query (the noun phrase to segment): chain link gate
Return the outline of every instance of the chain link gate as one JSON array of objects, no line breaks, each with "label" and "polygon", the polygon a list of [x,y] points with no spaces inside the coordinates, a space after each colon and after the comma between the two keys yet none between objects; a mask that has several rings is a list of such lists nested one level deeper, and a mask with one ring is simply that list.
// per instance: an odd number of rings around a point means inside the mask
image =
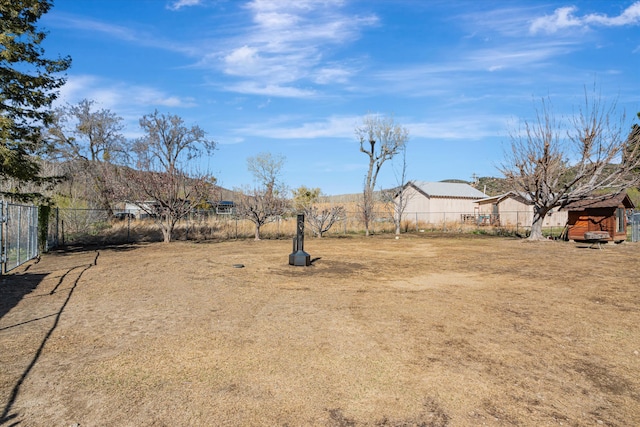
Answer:
[{"label": "chain link gate", "polygon": [[0,230],[2,273],[6,273],[32,259],[38,257],[38,210],[36,206],[28,205],[19,205],[0,201],[0,217],[2,222]]},{"label": "chain link gate", "polygon": [[631,216],[631,220],[630,224],[632,228],[632,242],[639,242],[640,240],[640,212],[634,212]]}]

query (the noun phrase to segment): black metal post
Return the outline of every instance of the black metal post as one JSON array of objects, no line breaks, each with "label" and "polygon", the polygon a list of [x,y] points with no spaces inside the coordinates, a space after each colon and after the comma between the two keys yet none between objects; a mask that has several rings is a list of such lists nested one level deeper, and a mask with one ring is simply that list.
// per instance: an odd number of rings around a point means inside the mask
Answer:
[{"label": "black metal post", "polygon": [[310,255],[304,251],[304,214],[297,214],[297,234],[293,241],[293,252],[289,256],[289,264],[296,266],[307,266],[311,265],[310,259]]}]

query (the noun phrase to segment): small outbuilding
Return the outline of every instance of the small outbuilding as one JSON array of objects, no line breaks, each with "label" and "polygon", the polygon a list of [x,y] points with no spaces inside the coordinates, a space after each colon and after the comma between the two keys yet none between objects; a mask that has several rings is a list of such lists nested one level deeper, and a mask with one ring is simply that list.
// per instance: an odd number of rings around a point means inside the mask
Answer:
[{"label": "small outbuilding", "polygon": [[[465,183],[437,182],[417,181],[409,181],[404,188],[404,198],[406,205],[404,211],[407,218],[428,223],[438,223],[442,221],[460,222],[463,217],[473,217],[477,207],[474,200],[487,197],[484,193]],[[398,203],[397,195],[394,202]]]},{"label": "small outbuilding", "polygon": [[[533,204],[528,196],[524,193],[512,191],[499,195],[485,198],[475,201],[478,205],[478,225],[490,225],[511,227],[516,226],[528,227],[532,224],[534,215]],[[543,223],[543,227],[563,227],[567,222],[567,212],[562,210],[554,209],[545,216]]]},{"label": "small outbuilding", "polygon": [[567,239],[582,242],[592,240],[592,236],[596,235],[600,236],[600,240],[607,241],[621,242],[627,239],[627,210],[634,208],[634,204],[626,193],[625,192],[604,199],[600,198],[582,200],[571,203],[564,208],[568,213],[568,222]]}]

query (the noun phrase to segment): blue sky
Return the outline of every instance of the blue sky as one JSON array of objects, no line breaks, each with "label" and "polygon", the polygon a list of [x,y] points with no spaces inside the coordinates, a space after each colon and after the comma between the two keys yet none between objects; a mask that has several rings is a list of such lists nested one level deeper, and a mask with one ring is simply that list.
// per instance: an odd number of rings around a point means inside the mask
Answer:
[{"label": "blue sky", "polygon": [[[49,33],[44,45],[48,56],[69,55],[74,59],[59,101],[73,103],[87,98],[125,118],[127,138],[140,137],[139,118],[154,111],[178,115],[189,125],[196,124],[220,145],[214,155],[193,166],[213,173],[227,189],[252,184],[245,159],[263,152],[286,156],[282,178],[289,187],[319,187],[326,195],[361,192],[368,158],[360,152],[354,129],[368,113],[390,115],[410,132],[407,154],[408,178],[422,180],[469,179],[473,176],[501,176],[495,167],[503,159],[509,132],[523,119],[530,119],[540,98],[550,97],[555,115],[569,114],[583,101],[585,88],[596,84],[606,101],[615,99],[631,120],[640,109],[640,0],[599,1],[316,0],[55,0],[53,9],[39,22]],[[379,176],[379,187],[395,186],[394,166],[388,162]]]}]

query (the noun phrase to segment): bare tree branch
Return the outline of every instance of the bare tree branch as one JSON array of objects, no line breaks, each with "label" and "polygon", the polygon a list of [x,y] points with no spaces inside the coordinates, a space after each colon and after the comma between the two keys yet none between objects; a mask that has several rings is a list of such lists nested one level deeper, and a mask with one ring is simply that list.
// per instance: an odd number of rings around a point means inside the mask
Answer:
[{"label": "bare tree branch", "polygon": [[165,243],[171,242],[173,230],[177,222],[188,214],[195,206],[208,199],[214,189],[215,179],[207,174],[195,172],[187,173],[188,162],[206,153],[211,154],[217,145],[214,141],[206,139],[204,131],[197,126],[187,128],[180,117],[173,115],[163,115],[156,111],[152,114],[146,115],[140,120],[140,124],[146,135],[136,141],[134,153],[137,170],[125,170],[124,180],[120,180],[119,194],[129,200],[137,203],[161,226]]},{"label": "bare tree branch", "polygon": [[375,200],[374,199],[374,192],[378,175],[382,166],[386,160],[392,159],[405,145],[409,139],[407,129],[395,123],[393,117],[383,117],[376,115],[369,115],[364,118],[361,126],[356,127],[355,132],[360,144],[360,151],[369,157],[368,171],[365,177],[361,210],[365,227],[365,234],[369,236],[369,226],[371,221],[373,221]]},{"label": "bare tree branch", "polygon": [[640,165],[640,143],[633,141],[631,135],[625,139],[625,114],[618,114],[616,102],[607,105],[599,94],[588,94],[585,88],[585,103],[572,118],[564,120],[552,113],[550,101],[543,99],[533,122],[525,121],[523,130],[511,133],[510,151],[505,154],[505,160],[498,168],[516,191],[521,192],[533,205],[534,213],[530,237],[533,240],[542,239],[542,222],[551,209],[563,207],[572,202],[589,198],[602,199],[616,195],[628,188],[638,184],[640,176],[634,172]]},{"label": "bare tree branch", "polygon": [[236,206],[236,212],[241,216],[253,222],[255,227],[255,240],[260,240],[260,229],[266,223],[274,221],[287,212],[289,204],[285,197],[286,189],[280,178],[284,161],[284,156],[274,156],[269,153],[261,153],[256,156],[247,158],[247,168],[253,174],[257,185],[248,190],[244,190]]}]

